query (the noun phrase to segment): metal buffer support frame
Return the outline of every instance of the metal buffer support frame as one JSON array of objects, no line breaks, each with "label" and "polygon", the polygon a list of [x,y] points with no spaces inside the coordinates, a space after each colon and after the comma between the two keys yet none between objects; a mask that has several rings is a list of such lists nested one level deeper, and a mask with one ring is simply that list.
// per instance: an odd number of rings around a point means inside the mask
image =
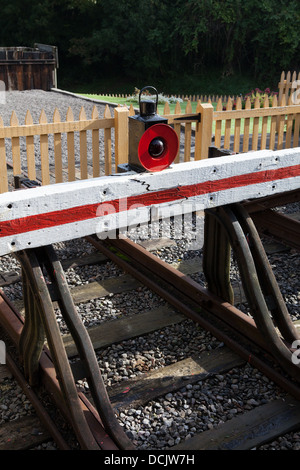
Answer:
[{"label": "metal buffer support frame", "polygon": [[57,301],[64,319],[70,331],[78,351],[95,405],[106,431],[120,449],[132,449],[133,445],[119,424],[114,413],[101,374],[90,338],[75,307],[61,264],[52,246],[39,248],[17,252],[17,257],[22,267],[25,313],[25,321],[19,344],[20,353],[23,360],[25,374],[32,386],[36,385],[38,381],[39,361],[46,337],[50,352],[73,428],[80,444],[83,449],[99,450],[99,445],[96,441],[80,406],[78,394],[72,370],[64,346],[56,319],[53,301]]},{"label": "metal buffer support frame", "polygon": [[258,233],[254,223],[247,211],[239,202],[212,209],[205,210],[204,244],[203,251],[203,269],[209,290],[231,304],[235,301],[230,278],[231,250],[235,253],[245,294],[256,325],[270,346],[274,356],[285,370],[299,381],[299,366],[292,363],[291,356],[291,350],[293,342],[300,339],[300,336],[291,319]]}]

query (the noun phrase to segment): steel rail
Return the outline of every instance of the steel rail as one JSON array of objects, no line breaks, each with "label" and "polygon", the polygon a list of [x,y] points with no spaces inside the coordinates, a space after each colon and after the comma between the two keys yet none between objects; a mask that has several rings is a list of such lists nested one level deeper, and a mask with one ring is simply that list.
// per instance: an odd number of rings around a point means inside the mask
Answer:
[{"label": "steel rail", "polygon": [[60,450],[70,450],[69,446],[63,437],[60,432],[36,394],[28,383],[25,378],[8,352],[6,352],[6,364],[9,369],[15,378],[21,388],[33,406],[41,422],[45,427],[48,431],[58,446]]},{"label": "steel rail", "polygon": [[[71,417],[68,409],[66,406],[61,388],[51,355],[46,346],[44,346],[39,362],[40,375],[40,379],[52,400],[68,422],[71,423]],[[18,348],[18,346],[24,325],[24,321],[21,315],[16,309],[14,305],[0,289],[0,324],[10,338],[14,345]],[[80,406],[85,416],[91,430],[101,450],[112,451],[119,449],[106,432],[104,428],[97,412],[91,403],[78,390],[78,394],[80,401]]]},{"label": "steel rail", "polygon": [[251,214],[263,211],[269,209],[282,206],[300,201],[300,189],[289,191],[284,193],[273,195],[263,197],[251,200],[246,200],[241,203],[250,215]]},{"label": "steel rail", "polygon": [[[143,248],[128,240],[109,240],[109,245],[115,247],[119,253],[113,250],[102,241],[97,240],[93,237],[86,237],[92,244],[110,259],[123,269],[166,300],[184,315],[197,323],[216,337],[248,362],[297,399],[300,400],[300,387],[290,378],[285,376],[283,372],[274,367],[274,363],[270,363],[266,357],[271,353],[262,336],[251,319],[234,307],[211,294],[187,276],[181,273]],[[177,292],[172,292],[174,285]],[[182,299],[179,301],[179,292]],[[140,271],[141,265],[144,272]],[[196,307],[201,304],[201,309]],[[194,309],[190,304],[194,304]],[[158,279],[154,280],[157,275]]]},{"label": "steel rail", "polygon": [[261,234],[265,236],[274,238],[281,242],[283,241],[285,244],[299,251],[300,249],[300,221],[294,220],[288,216],[279,213],[273,210],[270,209],[262,211],[253,213],[252,216],[254,222],[257,229]]},{"label": "steel rail", "polygon": [[[166,293],[165,289],[153,280],[155,276],[160,278],[162,286],[164,281],[173,287],[177,292],[184,296],[189,298],[201,308],[208,310],[229,325],[245,335],[263,349],[268,350],[263,337],[257,328],[252,318],[245,314],[229,303],[209,291],[188,276],[182,273],[145,249],[128,239],[110,239],[105,245],[94,237],[86,237],[95,247],[109,258],[113,259],[115,263],[123,267],[123,269],[141,280],[141,282],[154,290],[164,298]],[[113,247],[115,251],[128,256],[130,260],[126,261],[117,254],[113,253],[109,246]],[[148,273],[143,275],[140,271],[141,268],[146,269]],[[174,296],[170,294],[170,300],[174,299]]]}]

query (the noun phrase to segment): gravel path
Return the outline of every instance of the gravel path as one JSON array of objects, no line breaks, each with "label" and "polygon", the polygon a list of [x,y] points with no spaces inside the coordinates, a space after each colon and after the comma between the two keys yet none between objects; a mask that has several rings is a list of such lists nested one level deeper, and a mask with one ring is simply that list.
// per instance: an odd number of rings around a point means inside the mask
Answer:
[{"label": "gravel path", "polygon": [[[0,115],[4,121],[4,126],[9,126],[12,112],[15,111],[20,125],[24,125],[27,110],[29,110],[35,124],[39,122],[41,111],[44,110],[47,117],[48,122],[53,122],[53,114],[55,109],[58,108],[62,121],[65,121],[67,111],[70,106],[72,110],[75,120],[78,120],[81,107],[83,106],[86,112],[87,119],[91,118],[92,109],[96,105],[100,117],[103,117],[105,106],[96,102],[85,100],[61,93],[57,92],[48,92],[41,90],[28,90],[24,91],[16,91],[6,92],[5,97],[6,97],[4,105],[0,103]],[[110,109],[113,116],[113,108]]]},{"label": "gravel path", "polygon": [[[72,109],[74,120],[78,120],[80,111],[83,105],[87,119],[91,119],[93,107],[96,106],[100,118],[103,118],[105,106],[89,100],[85,100],[61,93],[57,92],[48,92],[40,90],[28,90],[24,91],[14,91],[6,93],[6,97],[5,104],[0,104],[0,115],[3,120],[4,126],[9,126],[13,110],[18,118],[19,125],[24,125],[27,111],[29,109],[34,124],[38,124],[42,110],[44,110],[48,123],[53,122],[53,115],[56,108],[59,110],[61,121],[65,121],[68,108]],[[22,169],[26,170],[26,143],[25,138],[20,138],[20,149],[22,165]],[[80,145],[78,132],[74,134],[75,155],[75,164],[79,166]],[[54,146],[53,137],[51,134],[48,140],[49,163],[54,165]],[[66,135],[62,133],[62,155],[63,165],[67,165],[67,146]],[[39,139],[34,136],[36,169],[40,169]],[[90,130],[87,133],[87,151],[89,156],[88,163],[92,162],[92,136]],[[103,131],[100,131],[101,138],[99,143],[100,155],[104,155],[104,146]],[[6,146],[6,152],[9,160],[11,163],[11,144],[10,139],[7,139]],[[114,157],[114,142],[113,144],[114,129],[112,129],[112,160]],[[109,106],[112,117],[114,115],[113,107]],[[100,167],[103,172],[104,160]]]},{"label": "gravel path", "polygon": [[[139,449],[167,449],[198,433],[214,427],[271,400],[285,397],[278,387],[250,365],[246,365],[186,387],[151,402],[119,413],[118,418],[121,424]],[[138,376],[146,371],[153,370],[176,362],[192,355],[223,348],[223,344],[201,329],[191,321],[187,320],[179,324],[105,348],[97,353],[99,364],[105,383],[109,386]],[[134,291],[106,297],[77,305],[85,326],[93,326],[102,322],[153,309],[161,305],[162,300],[146,288],[142,287]],[[57,93],[37,91],[7,93],[6,104],[0,106],[0,114],[7,126],[12,110],[16,111],[20,123],[24,122],[26,111],[30,109],[34,122],[38,122],[41,109],[45,110],[48,120],[51,121],[54,110],[57,106],[63,119],[69,106],[73,109],[75,120],[83,104],[89,118],[94,104]],[[292,250],[288,254],[284,252],[270,254],[269,258],[293,319],[300,319],[299,305],[300,295],[300,255]],[[15,384],[13,379],[8,378],[0,382],[0,424],[16,419],[25,414],[34,413],[31,406]],[[124,273],[108,261],[100,266],[89,266],[82,268],[70,268],[67,272],[68,283],[72,287],[94,281],[119,276]],[[172,247],[161,249],[154,254],[169,263],[201,255],[201,249],[188,251],[186,241],[182,240]],[[61,258],[70,258],[93,252],[94,248],[83,241],[74,241],[55,245]],[[300,433],[292,433],[262,448],[266,449],[300,449]],[[20,270],[16,260],[10,256],[3,256],[0,260],[0,271]],[[11,300],[22,299],[22,287],[20,282],[3,289]],[[203,273],[199,272],[191,276],[204,286]],[[232,280],[240,280],[234,261],[232,268]],[[58,314],[58,320],[62,333],[68,332],[64,323]],[[88,392],[88,384],[82,380],[79,384],[83,391]],[[56,448],[55,444],[51,442],[38,449]],[[104,105],[97,105],[99,116],[103,115]],[[247,304],[238,306],[247,312]]]}]

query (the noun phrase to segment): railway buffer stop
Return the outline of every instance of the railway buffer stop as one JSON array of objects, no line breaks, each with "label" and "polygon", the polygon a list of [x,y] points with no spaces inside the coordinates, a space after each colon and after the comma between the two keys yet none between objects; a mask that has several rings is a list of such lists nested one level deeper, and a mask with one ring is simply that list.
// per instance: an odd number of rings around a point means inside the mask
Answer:
[{"label": "railway buffer stop", "polygon": [[[219,152],[217,157],[181,163],[174,163],[178,150],[178,138],[171,125],[157,114],[157,101],[143,101],[140,94],[140,113],[129,118],[129,153],[128,164],[120,166],[117,174],[67,183],[31,187],[25,184],[19,190],[0,194],[0,256],[13,253],[21,263],[25,312],[25,320],[19,335],[14,331],[11,335],[17,343],[25,375],[32,388],[40,382],[42,371],[41,360],[45,350],[45,339],[49,349],[60,391],[53,393],[64,406],[82,449],[103,449],[103,439],[94,430],[77,393],[75,381],[59,330],[52,301],[57,303],[76,345],[90,388],[98,418],[105,431],[119,449],[132,449],[133,445],[118,423],[100,372],[91,340],[75,307],[62,266],[53,247],[54,243],[85,237],[107,256],[142,279],[190,318],[204,326],[208,324],[206,313],[218,317],[264,348],[287,374],[300,381],[299,365],[292,362],[293,344],[300,339],[291,319],[266,255],[252,216],[259,211],[276,207],[278,202],[299,200],[300,178],[300,148],[295,148],[275,151],[265,150],[239,154],[226,154]],[[125,227],[150,222],[154,213],[157,218],[169,217],[171,209],[173,215],[205,211],[205,227],[203,253],[203,269],[207,282],[207,289],[195,287],[195,283],[152,256],[131,241],[117,236],[113,239],[102,235],[108,231],[116,233]],[[235,252],[245,293],[251,312],[252,319],[233,307],[233,293],[229,273],[231,249]],[[168,282],[180,297],[187,296],[198,308],[192,309],[162,288],[164,282]],[[0,305],[0,323],[9,331],[13,331],[12,323]],[[126,264],[126,256],[134,258],[130,266]],[[192,116],[195,121],[201,122],[201,114]],[[125,255],[116,257],[116,250]],[[142,267],[140,271],[134,265]]]}]

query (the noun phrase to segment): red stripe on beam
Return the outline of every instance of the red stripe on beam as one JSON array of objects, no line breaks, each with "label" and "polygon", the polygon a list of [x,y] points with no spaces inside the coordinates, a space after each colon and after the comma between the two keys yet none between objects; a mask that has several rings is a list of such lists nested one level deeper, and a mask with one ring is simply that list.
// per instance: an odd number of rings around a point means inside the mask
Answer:
[{"label": "red stripe on beam", "polygon": [[[204,194],[219,192],[225,190],[283,179],[300,176],[300,164],[295,166],[287,167],[274,170],[267,170],[259,172],[235,176],[218,180],[177,187],[159,191],[149,192],[126,198],[92,204],[61,210],[29,216],[12,220],[0,222],[0,237],[9,236],[71,223],[78,222],[103,216],[109,213],[115,213],[129,210],[131,206],[136,204],[140,206],[150,206],[154,204],[164,203],[186,199]],[[101,215],[101,208],[103,208],[103,212]]]}]

